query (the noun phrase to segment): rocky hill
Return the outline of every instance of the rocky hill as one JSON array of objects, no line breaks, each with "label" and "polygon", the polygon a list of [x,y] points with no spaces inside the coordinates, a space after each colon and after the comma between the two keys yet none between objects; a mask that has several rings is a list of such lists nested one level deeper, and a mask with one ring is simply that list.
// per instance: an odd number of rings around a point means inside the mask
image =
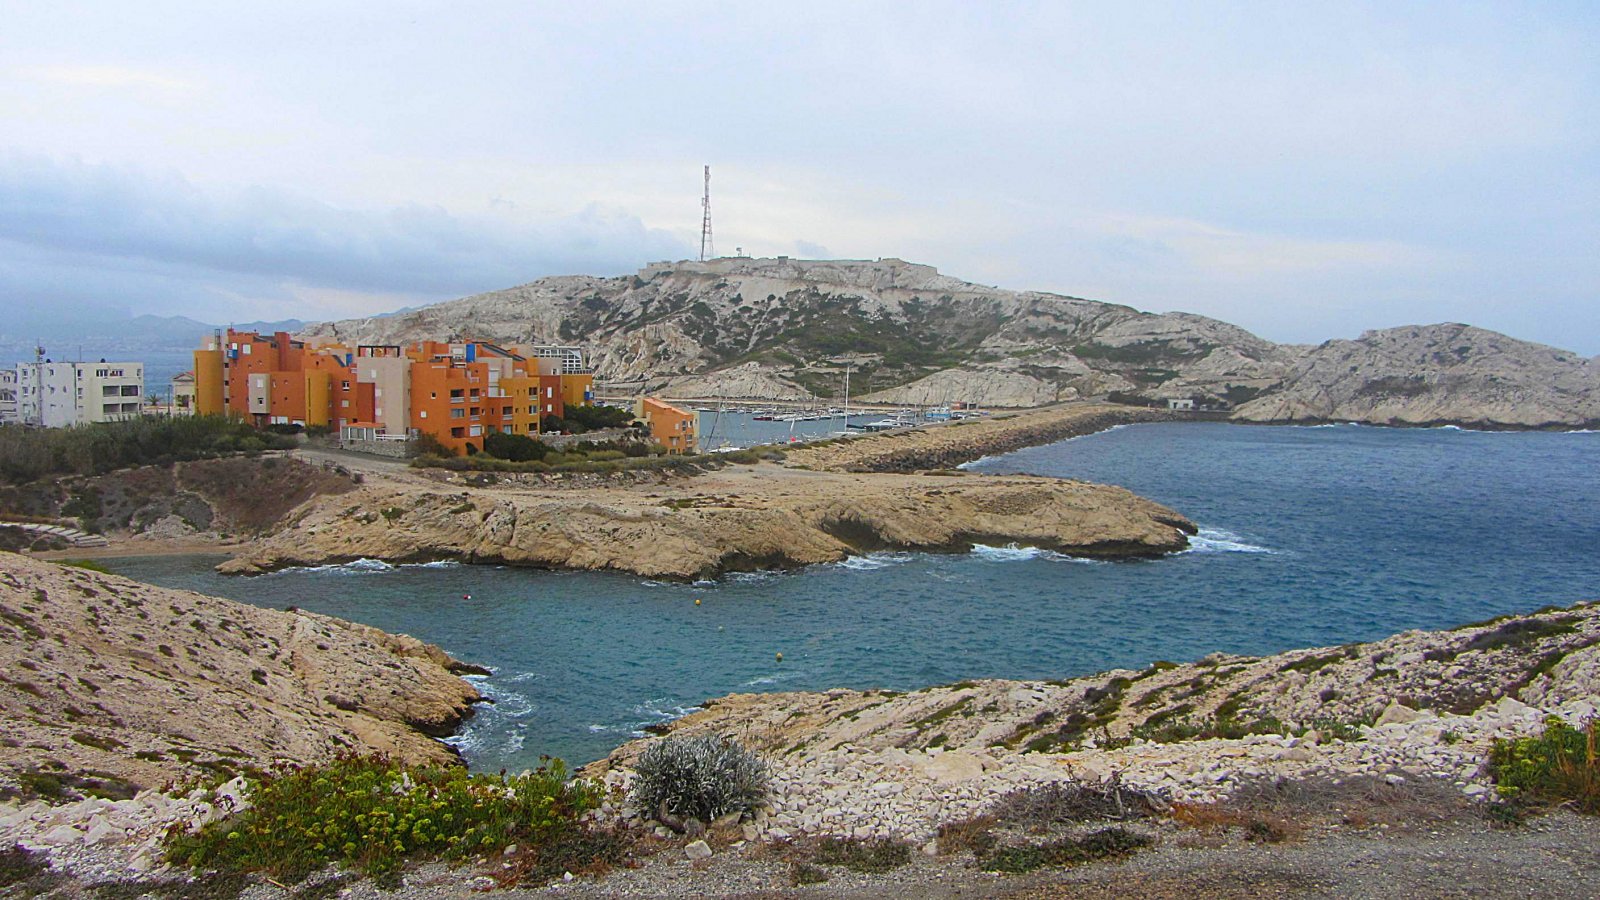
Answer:
[{"label": "rocky hill", "polygon": [[992,288],[941,275],[932,267],[899,261],[814,261],[739,258],[654,264],[627,278],[556,277],[389,316],[313,325],[303,335],[365,343],[395,343],[456,336],[508,342],[577,343],[589,349],[600,379],[620,387],[662,390],[677,396],[789,399],[840,396],[847,366],[852,370],[852,395],[890,403],[935,404],[963,401],[1015,408],[1090,397],[1153,403],[1185,397],[1231,409],[1250,421],[1359,421],[1380,424],[1454,423],[1497,427],[1582,427],[1600,422],[1600,362],[1460,324],[1394,328],[1312,346],[1274,344],[1224,322],[1185,313],[1153,314],[1122,306],[1053,294]]},{"label": "rocky hill", "polygon": [[56,800],[82,794],[118,799],[189,776],[211,775],[283,762],[312,763],[346,752],[384,753],[417,761],[448,761],[452,754],[430,735],[450,734],[479,698],[475,688],[452,673],[467,670],[434,646],[337,619],[301,612],[278,612],[0,552],[0,796],[36,796]]}]

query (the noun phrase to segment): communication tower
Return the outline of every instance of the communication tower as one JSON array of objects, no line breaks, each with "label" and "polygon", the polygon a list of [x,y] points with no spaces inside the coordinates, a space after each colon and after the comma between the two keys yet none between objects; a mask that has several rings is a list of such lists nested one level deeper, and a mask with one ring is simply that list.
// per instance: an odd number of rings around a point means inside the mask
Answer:
[{"label": "communication tower", "polygon": [[699,260],[704,261],[714,256],[711,216],[710,185],[711,178],[709,165],[705,165],[704,172],[703,219],[700,252]]}]

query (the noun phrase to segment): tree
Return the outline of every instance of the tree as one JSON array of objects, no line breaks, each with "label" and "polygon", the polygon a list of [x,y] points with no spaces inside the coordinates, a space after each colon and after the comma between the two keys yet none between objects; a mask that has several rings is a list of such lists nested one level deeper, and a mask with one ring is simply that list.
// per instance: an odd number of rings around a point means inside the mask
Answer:
[{"label": "tree", "polygon": [[490,433],[485,438],[483,446],[486,454],[502,459],[517,462],[541,460],[552,450],[548,445],[525,435],[497,433]]}]

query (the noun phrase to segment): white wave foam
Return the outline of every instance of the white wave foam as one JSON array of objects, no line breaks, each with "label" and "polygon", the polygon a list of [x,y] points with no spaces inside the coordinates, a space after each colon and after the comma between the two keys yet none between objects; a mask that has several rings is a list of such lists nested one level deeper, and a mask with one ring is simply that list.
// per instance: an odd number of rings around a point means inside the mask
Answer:
[{"label": "white wave foam", "polygon": [[838,568],[860,571],[871,571],[899,565],[912,560],[912,554],[901,552],[883,552],[849,557],[832,565]]},{"label": "white wave foam", "polygon": [[974,545],[971,555],[981,560],[989,562],[1012,562],[1038,559],[1053,562],[1088,565],[1100,565],[1107,564],[1106,560],[1094,559],[1074,556],[1041,548],[1020,546],[1014,543],[1002,546]]},{"label": "white wave foam", "polygon": [[377,559],[361,558],[347,563],[297,567],[290,567],[280,570],[279,573],[291,573],[300,574],[313,573],[349,575],[391,571],[396,567]]},{"label": "white wave foam", "polygon": [[1221,529],[1201,527],[1197,534],[1190,537],[1188,550],[1182,552],[1203,553],[1235,552],[1242,553],[1277,554],[1277,550],[1249,543],[1240,535]]},{"label": "white wave foam", "polygon": [[979,544],[973,547],[971,554],[980,559],[993,562],[1009,562],[1036,559],[1051,552],[1033,547],[1023,547],[1016,544],[1010,544],[999,547]]},{"label": "white wave foam", "polygon": [[458,561],[452,560],[439,560],[430,562],[403,564],[400,568],[442,569],[458,568],[463,564]]},{"label": "white wave foam", "polygon": [[959,470],[967,470],[978,467],[989,461],[997,458],[992,455],[985,455],[977,459],[962,463],[955,467]]}]

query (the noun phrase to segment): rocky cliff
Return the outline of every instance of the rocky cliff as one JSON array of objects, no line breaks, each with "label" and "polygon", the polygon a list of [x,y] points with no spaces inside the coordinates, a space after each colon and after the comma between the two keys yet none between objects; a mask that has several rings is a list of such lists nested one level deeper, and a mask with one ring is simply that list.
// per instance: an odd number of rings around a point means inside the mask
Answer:
[{"label": "rocky cliff", "polygon": [[1185,397],[1237,409],[1249,421],[1351,420],[1381,424],[1455,423],[1513,427],[1580,427],[1600,422],[1600,364],[1563,351],[1456,324],[1390,329],[1313,347],[1273,344],[1227,323],[1185,313],[1151,314],[1123,306],[1045,293],[1001,290],[941,275],[931,267],[898,261],[827,261],[740,258],[652,265],[627,278],[556,277],[392,316],[324,323],[306,329],[305,336],[363,343],[393,343],[456,336],[511,342],[576,343],[590,349],[599,378],[620,388],[659,390],[678,396],[766,398],[839,397],[848,366],[853,396],[899,404],[975,403],[1022,408],[1087,397],[1156,402]]},{"label": "rocky cliff", "polygon": [[267,767],[277,762],[312,763],[346,752],[383,753],[414,761],[449,761],[452,753],[429,735],[449,734],[479,698],[475,689],[454,674],[466,668],[429,644],[336,619],[302,612],[277,612],[0,552],[0,792],[56,798],[84,794],[116,798],[190,776]]}]

